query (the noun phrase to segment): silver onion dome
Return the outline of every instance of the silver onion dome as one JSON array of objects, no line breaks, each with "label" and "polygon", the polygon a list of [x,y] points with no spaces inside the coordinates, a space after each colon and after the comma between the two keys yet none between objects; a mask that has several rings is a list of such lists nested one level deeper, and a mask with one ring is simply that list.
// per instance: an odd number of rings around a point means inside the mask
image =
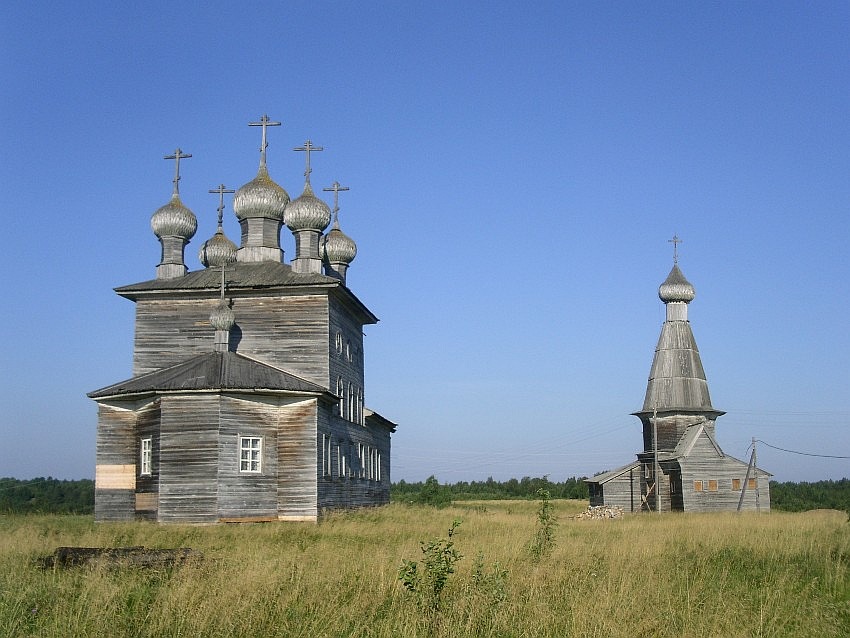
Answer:
[{"label": "silver onion dome", "polygon": [[325,260],[331,263],[341,263],[350,264],[355,258],[357,251],[356,245],[354,241],[340,230],[339,226],[335,223],[333,228],[323,238],[320,245],[320,257]]},{"label": "silver onion dome", "polygon": [[290,231],[311,230],[324,231],[331,219],[331,211],[327,204],[315,195],[309,182],[305,183],[304,192],[297,198],[289,203],[286,208],[285,221]]},{"label": "silver onion dome", "polygon": [[229,331],[235,323],[235,314],[224,299],[222,298],[210,316],[210,324],[217,330]]},{"label": "silver onion dome", "polygon": [[151,218],[151,228],[158,238],[173,236],[182,238],[187,241],[193,237],[197,229],[197,219],[193,212],[182,203],[178,194],[174,192],[169,203],[156,210]]},{"label": "silver onion dome", "polygon": [[271,179],[265,165],[261,164],[256,177],[236,191],[233,198],[232,207],[236,216],[240,221],[247,218],[268,218],[283,221],[285,209],[290,200],[288,194],[284,189]]},{"label": "silver onion dome", "polygon": [[683,275],[677,264],[674,265],[665,281],[660,285],[658,293],[659,297],[664,303],[677,302],[683,302],[688,303],[695,298],[695,288]]},{"label": "silver onion dome", "polygon": [[199,252],[199,259],[204,266],[208,268],[212,268],[230,264],[236,261],[237,246],[224,234],[223,229],[219,227],[214,236],[205,242],[202,246]]}]

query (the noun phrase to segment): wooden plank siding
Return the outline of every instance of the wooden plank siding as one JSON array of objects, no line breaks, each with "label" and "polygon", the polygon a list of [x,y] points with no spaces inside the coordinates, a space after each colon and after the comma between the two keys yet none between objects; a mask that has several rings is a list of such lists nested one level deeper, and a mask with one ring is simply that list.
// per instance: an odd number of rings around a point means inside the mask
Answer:
[{"label": "wooden plank siding", "polygon": [[99,521],[115,521],[132,520],[134,516],[134,503],[136,460],[134,440],[136,416],[133,410],[112,404],[100,403],[98,407],[98,427],[96,443],[95,512],[95,519]]},{"label": "wooden plank siding", "polygon": [[[269,365],[276,367],[323,386],[328,387],[328,298],[326,294],[296,296],[248,296],[234,297],[232,307],[236,316],[236,325],[231,333],[231,349]],[[133,375],[137,376],[179,363],[193,356],[213,350],[214,332],[208,318],[218,302],[218,295],[207,298],[175,299],[139,299],[137,303]]]},{"label": "wooden plank siding", "polygon": [[316,520],[318,514],[316,470],[317,447],[316,440],[318,403],[315,398],[280,406],[279,434],[277,446],[277,456],[279,460],[277,475],[277,516],[283,520]]},{"label": "wooden plank siding", "polygon": [[[217,518],[234,520],[251,517],[273,519],[277,517],[277,500],[276,496],[277,474],[279,466],[277,450],[279,437],[279,399],[275,398],[228,396],[220,396],[220,417],[216,431],[218,438],[218,491]],[[261,473],[240,472],[240,440],[242,436],[262,437]]]},{"label": "wooden plank siding", "polygon": [[158,520],[162,522],[217,522],[218,429],[219,405],[218,395],[193,394],[189,395],[166,395],[162,397],[161,407],[159,505]]}]

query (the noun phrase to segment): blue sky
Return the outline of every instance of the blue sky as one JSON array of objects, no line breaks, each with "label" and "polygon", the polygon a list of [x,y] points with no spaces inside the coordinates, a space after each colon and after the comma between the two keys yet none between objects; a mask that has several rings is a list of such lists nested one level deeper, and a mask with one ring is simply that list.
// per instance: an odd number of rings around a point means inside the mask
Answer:
[{"label": "blue sky", "polygon": [[[115,295],[111,288],[153,278],[160,253],[149,216],[170,197],[173,164],[160,159],[178,146],[194,157],[181,163],[181,196],[199,218],[199,230],[185,252],[190,269],[198,269],[197,247],[215,231],[218,183],[237,189],[256,174],[258,130],[246,126],[265,112],[284,125],[269,132],[269,172],[293,197],[301,193],[304,157],[290,150],[309,138],[326,149],[312,157],[314,186],[342,182],[340,222],[360,250],[347,276],[350,287],[382,321],[366,329],[366,403],[400,425],[393,441],[393,480],[517,478],[547,474],[555,480],[612,469],[631,460],[643,443],[637,417],[664,311],[656,290],[672,265],[671,236],[680,235],[680,266],[697,290],[689,314],[720,418],[716,430],[724,452],[745,459],[753,437],[777,447],[816,454],[850,457],[850,265],[850,4],[842,2],[652,3],[356,2],[218,3],[10,3],[0,9],[0,158],[7,257],[0,272],[5,343],[0,368],[0,476],[93,477],[96,408],[84,393],[128,377],[131,371],[133,304]],[[850,461],[792,454],[759,445],[759,462],[780,481],[848,477]],[[227,201],[225,233],[237,240],[238,226]],[[282,232],[287,261],[295,252],[291,235]]]}]

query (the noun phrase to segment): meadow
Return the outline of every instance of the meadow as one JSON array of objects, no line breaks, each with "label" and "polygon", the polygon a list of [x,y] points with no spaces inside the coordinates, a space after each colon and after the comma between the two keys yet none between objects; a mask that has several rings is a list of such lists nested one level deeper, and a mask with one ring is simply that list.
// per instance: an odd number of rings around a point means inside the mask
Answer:
[{"label": "meadow", "polygon": [[[555,500],[551,548],[536,555],[530,550],[539,529],[539,501],[461,502],[442,509],[405,504],[328,515],[317,524],[268,524],[205,526],[161,526],[150,523],[95,524],[89,515],[7,515],[0,517],[0,636],[304,636],[404,637],[409,636],[706,636],[850,636],[850,523],[845,512],[829,510],[799,513],[630,515],[618,520],[580,520],[572,517],[586,507],[586,501]],[[149,569],[103,565],[45,570],[37,562],[61,545],[112,547],[141,545],[157,548],[192,547],[204,556],[172,568]],[[399,579],[399,569],[405,561],[416,561],[420,578],[430,573],[420,542],[430,543],[435,556],[455,552],[454,572],[443,571],[444,584],[435,605],[428,579],[420,582],[418,591],[409,591]],[[451,538],[447,535],[455,520],[460,522]]]}]

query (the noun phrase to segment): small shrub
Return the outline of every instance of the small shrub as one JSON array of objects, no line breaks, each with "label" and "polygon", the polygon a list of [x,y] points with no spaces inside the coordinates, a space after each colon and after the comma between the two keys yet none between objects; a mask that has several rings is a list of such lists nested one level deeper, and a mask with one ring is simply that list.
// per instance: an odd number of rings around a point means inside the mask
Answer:
[{"label": "small shrub", "polygon": [[448,539],[436,538],[427,543],[420,541],[421,550],[423,554],[421,570],[417,561],[405,560],[398,571],[398,578],[406,589],[416,595],[421,608],[432,614],[439,612],[441,603],[442,594],[449,577],[455,570],[455,564],[463,557],[454,547],[453,536],[460,524],[461,520],[455,519],[448,532]]},{"label": "small shrub", "polygon": [[556,518],[554,515],[550,494],[547,489],[539,488],[536,495],[540,498],[540,506],[537,513],[537,517],[538,523],[532,540],[529,547],[532,558],[535,562],[539,562],[541,559],[550,555],[554,547],[554,532],[557,522]]},{"label": "small shrub", "polygon": [[483,552],[479,551],[473,564],[471,578],[472,594],[484,597],[490,606],[495,606],[506,601],[508,596],[506,586],[509,571],[503,568],[498,562],[494,562],[489,571],[485,569]]}]

